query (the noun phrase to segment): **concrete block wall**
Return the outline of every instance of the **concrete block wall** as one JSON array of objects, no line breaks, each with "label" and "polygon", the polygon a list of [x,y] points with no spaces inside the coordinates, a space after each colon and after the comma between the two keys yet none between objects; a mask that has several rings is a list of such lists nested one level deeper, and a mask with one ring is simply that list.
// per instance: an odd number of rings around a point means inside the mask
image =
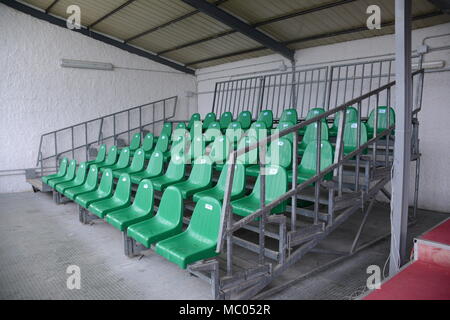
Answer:
[{"label": "concrete block wall", "polygon": [[[0,4],[0,71],[0,171],[5,170],[34,167],[37,157],[39,141],[41,134],[131,107],[172,96],[179,95],[177,118],[184,119],[197,110],[196,97],[186,98],[186,92],[196,92],[195,76],[174,72],[175,70],[71,31],[32,17]],[[61,68],[60,63],[62,58],[113,63],[117,67],[129,68],[108,71]],[[5,175],[0,172],[0,193],[32,190],[22,175]],[[170,73],[153,72],[145,70],[169,71]]]}]

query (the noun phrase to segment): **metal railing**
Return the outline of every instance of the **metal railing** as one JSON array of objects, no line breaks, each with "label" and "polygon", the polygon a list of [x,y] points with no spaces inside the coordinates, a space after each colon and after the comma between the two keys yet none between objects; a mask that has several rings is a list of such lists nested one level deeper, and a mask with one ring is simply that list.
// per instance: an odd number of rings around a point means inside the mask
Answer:
[{"label": "metal railing", "polygon": [[45,166],[48,166],[48,161],[55,161],[55,167],[58,168],[60,156],[70,153],[72,158],[84,159],[85,161],[89,161],[89,151],[91,146],[95,144],[101,144],[110,141],[115,145],[118,139],[125,135],[129,144],[132,133],[139,132],[143,132],[151,127],[152,132],[162,127],[163,123],[175,117],[178,97],[173,95],[173,97],[151,102],[107,115],[43,134],[41,135],[36,165],[42,174]]},{"label": "metal railing", "polygon": [[[266,256],[265,235],[265,228],[267,223],[285,219],[284,215],[270,216],[270,211],[282,203],[292,201],[290,216],[291,226],[291,234],[295,234],[297,226],[297,195],[304,189],[314,183],[314,212],[313,221],[314,225],[319,225],[319,197],[320,187],[326,175],[333,173],[333,179],[329,183],[332,192],[341,196],[344,188],[343,181],[343,167],[353,161],[355,173],[352,192],[369,193],[368,189],[361,188],[361,182],[359,177],[360,163],[363,159],[370,164],[372,168],[384,170],[385,177],[378,182],[380,189],[388,180],[392,164],[393,149],[389,145],[396,125],[391,125],[380,132],[378,125],[378,112],[374,112],[374,122],[373,137],[361,145],[362,106],[367,101],[373,101],[375,106],[379,106],[381,96],[387,97],[386,101],[387,111],[387,124],[390,124],[393,89],[396,82],[392,81],[378,88],[346,102],[320,115],[272,135],[248,147],[231,152],[228,162],[235,164],[238,157],[257,148],[261,151],[260,156],[260,209],[234,223],[231,205],[231,197],[235,166],[231,164],[228,168],[223,205],[216,251],[222,252],[226,241],[227,245],[226,255],[227,269],[227,277],[233,277],[233,266],[232,259],[233,251],[234,233],[259,218],[259,265],[264,265]],[[272,202],[266,204],[265,197],[266,178],[264,173],[267,165],[264,160],[267,147],[271,142],[293,133],[292,178],[292,185],[289,190]],[[316,175],[297,185],[298,148],[298,130],[314,123],[317,123],[317,133],[316,144]],[[338,130],[335,148],[333,164],[325,168],[321,168],[321,123],[329,117],[333,117],[340,113]],[[357,145],[356,149],[344,155],[344,127],[347,108],[357,106],[358,114]],[[319,235],[316,240],[308,243],[292,252],[288,258],[285,257],[287,249],[286,245],[280,245],[278,264],[271,272],[270,278],[278,274],[297,261],[311,248],[315,246],[320,239]],[[323,235],[329,233],[346,219],[355,210],[351,209],[340,215],[334,220],[333,216],[323,231]],[[413,82],[417,78],[423,80],[424,70],[418,70],[412,74]],[[421,98],[413,108],[413,113],[417,114],[421,107]],[[366,156],[364,153],[368,148],[370,152]],[[280,241],[286,240],[280,236]],[[264,280],[260,284],[264,286]]]}]

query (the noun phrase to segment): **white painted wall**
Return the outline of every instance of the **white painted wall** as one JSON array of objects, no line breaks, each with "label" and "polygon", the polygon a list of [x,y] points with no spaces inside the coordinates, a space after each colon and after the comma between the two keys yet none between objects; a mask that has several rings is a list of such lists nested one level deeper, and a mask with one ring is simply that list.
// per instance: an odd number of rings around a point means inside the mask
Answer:
[{"label": "white painted wall", "polygon": [[[61,68],[60,63],[61,58],[106,62],[112,63],[116,66],[139,69],[149,69],[174,72],[174,70],[79,34],[34,18],[0,4],[0,111],[0,170],[4,170],[34,167],[37,156],[39,141],[41,134],[134,106],[176,95],[180,97],[177,118],[184,119],[197,109],[196,97],[186,98],[186,91],[196,92],[196,84],[195,77],[191,75],[118,69],[111,71],[88,70]],[[13,176],[2,176],[0,171],[0,192],[13,192],[31,190],[23,175]]]},{"label": "white painted wall", "polygon": [[[420,115],[421,127],[420,133],[422,158],[419,204],[421,208],[446,212],[450,212],[450,138],[450,89],[450,72],[426,74],[424,91],[423,110]],[[276,72],[283,58],[278,55],[272,55],[203,69],[197,71],[199,112],[203,115],[210,111],[212,107],[214,86],[215,82]],[[394,53],[394,35],[384,36],[300,50],[296,52],[297,67],[310,65],[331,64],[343,60],[352,60]],[[415,30],[412,37],[413,41],[412,46],[414,50],[420,45],[423,38],[432,35],[450,33],[450,23],[432,27]],[[426,61],[445,60],[446,67],[450,67],[450,50],[431,53],[426,56]],[[432,46],[448,45],[450,37],[431,42]]]}]

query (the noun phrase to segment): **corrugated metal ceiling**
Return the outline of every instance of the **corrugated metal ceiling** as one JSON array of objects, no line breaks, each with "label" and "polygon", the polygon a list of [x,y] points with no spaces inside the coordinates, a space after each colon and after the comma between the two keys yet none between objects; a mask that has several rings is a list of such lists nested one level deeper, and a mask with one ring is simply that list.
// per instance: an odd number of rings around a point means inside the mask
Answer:
[{"label": "corrugated metal ceiling", "polygon": [[[204,14],[199,12],[180,0],[57,0],[25,0],[24,2],[45,10],[51,6],[49,13],[64,18],[68,16],[66,12],[68,6],[74,4],[81,7],[81,22],[85,27],[94,24],[91,29],[124,41],[148,51],[155,52],[166,58],[197,68],[206,67],[239,60],[271,54],[271,50],[264,48],[257,42]],[[250,1],[234,0],[207,0],[257,28],[276,40],[285,43],[291,50],[393,33],[395,29],[390,25],[394,20],[394,0],[349,0],[345,1],[315,0],[254,0]],[[413,16],[422,16],[413,23],[414,28],[429,26],[450,21],[450,15],[439,14],[438,9],[426,0],[414,0],[413,5]],[[374,3],[382,8],[382,22],[388,24],[380,30],[357,29],[365,26],[367,17],[366,8]],[[268,20],[281,18],[291,14],[296,16],[267,24]],[[321,6],[326,6],[318,11]]]}]

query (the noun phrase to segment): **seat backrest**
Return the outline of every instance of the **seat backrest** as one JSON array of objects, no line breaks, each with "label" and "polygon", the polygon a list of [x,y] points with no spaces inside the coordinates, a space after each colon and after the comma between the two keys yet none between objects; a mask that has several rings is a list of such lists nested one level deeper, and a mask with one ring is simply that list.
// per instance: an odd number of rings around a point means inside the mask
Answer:
[{"label": "seat backrest", "polygon": [[184,122],[179,122],[176,127],[176,129],[186,129],[187,127],[186,123]]},{"label": "seat backrest", "polygon": [[206,115],[204,120],[203,123],[203,129],[207,129],[211,123],[216,121],[216,114],[213,112],[211,112]]},{"label": "seat backrest", "polygon": [[179,137],[185,137],[188,132],[186,129],[187,128],[176,128],[173,132],[171,137],[172,143],[177,141],[181,138]]},{"label": "seat backrest", "polygon": [[209,197],[202,197],[197,203],[195,207],[188,227],[186,231],[189,235],[193,237],[197,240],[207,244],[212,245],[216,243],[219,231],[221,213],[222,207],[219,201],[213,198]]},{"label": "seat backrest", "polygon": [[152,133],[148,133],[144,138],[142,145],[142,148],[144,152],[148,152],[151,150],[152,150],[154,143],[154,136]]},{"label": "seat backrest", "polygon": [[192,140],[189,149],[189,156],[191,160],[196,159],[201,156],[205,155],[206,144],[204,136],[197,136]]},{"label": "seat backrest", "polygon": [[[285,169],[279,166],[272,165],[266,167],[265,182],[266,187],[265,194],[266,202],[270,202],[276,199],[287,191],[287,174]],[[260,192],[261,187],[260,182],[261,177],[259,175],[255,183],[251,196],[259,200],[260,198]]]},{"label": "seat backrest", "polygon": [[242,111],[239,115],[237,121],[240,122],[241,126],[241,127],[243,130],[247,130],[250,128],[252,121],[252,115],[250,111]]},{"label": "seat backrest", "polygon": [[248,137],[249,136],[255,137],[258,141],[263,139],[267,137],[267,130],[266,123],[262,121],[257,121],[253,123],[247,133]]},{"label": "seat backrest", "polygon": [[[387,106],[380,106],[377,108],[378,114],[378,125],[377,129],[378,133],[379,133],[385,130],[389,127],[395,124],[395,112],[393,108],[388,108],[390,109],[389,114],[389,118],[390,124],[388,127],[388,110]],[[375,128],[375,110],[372,110],[370,114],[367,122],[367,126],[369,130],[373,131]]]},{"label": "seat backrest", "polygon": [[99,148],[96,159],[94,160],[97,162],[103,162],[105,160],[106,156],[106,144],[102,144]]},{"label": "seat backrest", "polygon": [[[241,162],[242,164],[247,165],[256,164],[258,159],[258,148],[255,148],[245,153],[240,155],[237,157],[237,161]],[[249,147],[257,142],[256,138],[252,136],[244,136],[240,141],[238,145],[237,150],[238,150]]]},{"label": "seat backrest", "polygon": [[69,161],[67,157],[64,157],[61,161],[59,166],[58,175],[62,175],[61,176],[65,175],[67,170],[68,164]]},{"label": "seat backrest", "polygon": [[130,151],[131,150],[135,150],[139,148],[140,147],[141,139],[141,134],[139,133],[135,133],[133,136],[129,146]]},{"label": "seat backrest", "polygon": [[126,167],[129,165],[130,159],[130,151],[128,147],[124,148],[120,151],[120,155],[117,164],[118,167]]},{"label": "seat backrest", "polygon": [[[242,193],[245,187],[245,167],[244,165],[240,163],[236,163],[232,185],[232,194],[238,194]],[[225,193],[226,177],[227,179],[228,174],[228,170],[231,164],[227,163],[226,163],[223,168],[219,177],[219,179],[216,186],[217,188]]]},{"label": "seat backrest", "polygon": [[292,163],[292,144],[288,139],[284,138],[280,138],[272,142],[269,147],[266,158],[266,163],[272,165],[277,165],[282,167],[286,169],[290,167]]},{"label": "seat backrest", "polygon": [[131,183],[130,178],[128,174],[124,173],[125,174],[121,174],[117,182],[116,188],[113,197],[117,200],[121,202],[125,202],[126,203],[130,201],[131,193]]},{"label": "seat backrest", "polygon": [[297,123],[298,119],[298,114],[296,109],[285,109],[282,113],[282,114],[279,120],[280,124],[282,122],[290,122],[294,125]]},{"label": "seat backrest", "polygon": [[76,184],[83,184],[86,178],[87,172],[88,167],[85,162],[81,162],[79,166],[75,177],[74,182]]},{"label": "seat backrest", "polygon": [[132,206],[136,209],[140,210],[146,213],[147,214],[153,211],[154,197],[154,191],[153,186],[150,180],[146,179],[143,179],[139,184]]},{"label": "seat backrest", "polygon": [[226,136],[222,135],[222,136],[217,137],[212,144],[211,149],[209,156],[212,162],[214,163],[218,163],[220,164],[225,163],[228,158],[230,151],[230,144],[228,139]]},{"label": "seat backrest", "polygon": [[199,113],[194,113],[191,117],[189,122],[187,126],[187,129],[189,129],[193,128],[194,124],[194,122],[199,121],[201,121],[201,117]]},{"label": "seat backrest", "polygon": [[225,112],[221,115],[220,120],[220,128],[223,129],[227,129],[229,125],[233,120],[233,116],[231,112]]},{"label": "seat backrest", "polygon": [[112,170],[110,169],[106,169],[103,173],[101,178],[100,183],[98,190],[101,193],[107,195],[111,195],[113,187],[113,177]]},{"label": "seat backrest", "polygon": [[165,135],[168,137],[170,137],[172,133],[173,126],[172,123],[171,123],[165,122],[167,123],[164,123],[162,130],[160,134],[160,136]]},{"label": "seat backrest", "polygon": [[193,124],[193,125],[190,130],[190,136],[192,140],[193,138],[194,140],[195,136],[198,136],[202,135],[202,131],[203,123],[200,121],[195,121]]},{"label": "seat backrest", "polygon": [[145,153],[143,149],[141,148],[140,148],[135,151],[132,162],[130,168],[133,171],[141,171],[144,167],[145,157]]},{"label": "seat backrest", "polygon": [[243,130],[240,122],[231,122],[226,131],[226,135],[230,143],[233,143],[238,142],[241,138],[244,132]]},{"label": "seat backrest", "polygon": [[155,149],[157,149],[162,152],[166,152],[168,149],[169,143],[169,139],[167,135],[161,135],[158,139],[156,144]]},{"label": "seat backrest", "polygon": [[[349,123],[358,122],[358,112],[356,108],[352,107],[348,107],[346,110],[345,123]],[[341,112],[337,112],[335,115],[333,125],[333,127],[338,128],[339,124],[339,120],[340,118]]]},{"label": "seat backrest", "polygon": [[[303,142],[307,144],[312,141],[316,141],[317,139],[317,121],[313,123],[308,125],[306,128],[305,134],[304,134],[302,142]],[[328,131],[328,127],[326,123],[327,122],[322,121],[321,124],[322,129],[321,136],[321,140],[328,140],[329,136]]]},{"label": "seat backrest", "polygon": [[204,186],[208,185],[211,181],[212,177],[212,164],[211,159],[207,156],[202,156],[194,160],[192,169],[189,178],[189,182],[195,185],[199,185]]},{"label": "seat backrest", "polygon": [[[326,112],[325,111],[323,108],[313,108],[311,109],[310,109],[307,115],[306,120],[309,120]],[[324,120],[325,122],[325,119]]]},{"label": "seat backrest", "polygon": [[164,192],[160,201],[157,214],[156,214],[155,218],[159,220],[160,219],[166,223],[172,225],[173,227],[182,225],[184,208],[183,203],[183,198],[180,190],[173,186],[169,186]]},{"label": "seat backrest", "polygon": [[[302,157],[301,162],[298,168],[298,174],[304,177],[309,178],[313,177],[316,173],[317,145],[316,141],[313,141],[308,144]],[[332,165],[333,161],[333,152],[331,144],[325,140],[321,140],[321,157],[320,170],[323,170]]]},{"label": "seat backrest", "polygon": [[185,174],[185,162],[183,158],[179,156],[173,156],[175,157],[171,157],[167,170],[164,175],[166,177],[172,180],[178,180],[183,178]]},{"label": "seat backrest", "polygon": [[147,166],[146,171],[149,175],[154,176],[160,175],[163,171],[164,161],[164,157],[162,153],[162,152],[157,149],[152,153],[152,154],[149,161]]},{"label": "seat backrest", "polygon": [[95,165],[91,165],[89,169],[89,172],[86,179],[84,186],[88,188],[94,188],[96,185],[97,187],[98,179],[98,167]]},{"label": "seat backrest", "polygon": [[68,170],[67,168],[66,175],[63,177],[70,179],[74,179],[76,170],[77,162],[76,160],[72,159],[69,163]]},{"label": "seat backrest", "polygon": [[[288,121],[282,121],[281,123],[280,121],[277,127],[274,132],[275,133],[279,132],[278,133],[291,127],[295,125],[292,122]],[[293,134],[295,133],[293,133],[283,136],[283,138],[288,139],[292,144],[293,142]]]},{"label": "seat backrest", "polygon": [[112,146],[109,150],[105,163],[105,165],[112,165],[116,163],[118,155],[118,150],[116,146]]},{"label": "seat backrest", "polygon": [[273,126],[273,114],[272,110],[262,110],[257,120],[265,123],[267,129],[271,129]]},{"label": "seat backrest", "polygon": [[213,122],[204,134],[205,139],[208,141],[214,141],[217,137],[222,135],[220,128],[220,126],[218,122]]},{"label": "seat backrest", "polygon": [[[344,154],[346,155],[352,152],[358,148],[358,122],[350,122],[345,125],[343,141],[344,141]],[[360,131],[361,135],[360,142],[360,146],[368,141],[367,129],[365,124],[361,122],[360,125]]]}]

